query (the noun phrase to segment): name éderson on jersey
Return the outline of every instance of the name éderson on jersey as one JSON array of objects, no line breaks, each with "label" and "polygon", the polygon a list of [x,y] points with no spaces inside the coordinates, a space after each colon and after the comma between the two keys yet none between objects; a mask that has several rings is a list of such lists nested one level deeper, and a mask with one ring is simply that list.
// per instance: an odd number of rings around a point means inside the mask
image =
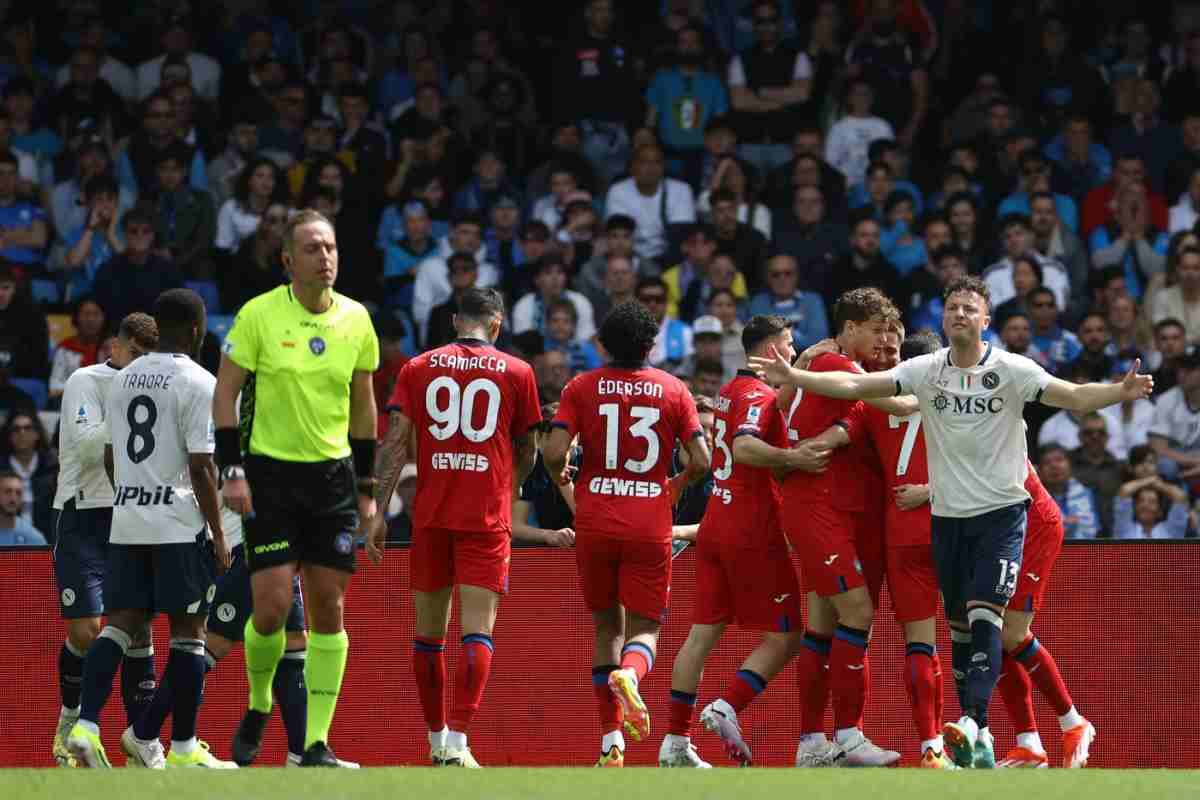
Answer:
[{"label": "name \u00e9derson on jersey", "polygon": [[598,384],[598,395],[623,395],[662,398],[664,394],[663,386],[658,383],[642,381],[634,382],[611,379],[601,379]]}]

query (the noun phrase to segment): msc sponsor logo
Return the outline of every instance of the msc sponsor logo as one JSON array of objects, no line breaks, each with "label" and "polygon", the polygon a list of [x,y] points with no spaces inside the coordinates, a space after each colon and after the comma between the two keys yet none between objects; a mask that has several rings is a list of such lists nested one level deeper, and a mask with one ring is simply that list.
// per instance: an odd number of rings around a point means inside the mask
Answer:
[{"label": "msc sponsor logo", "polygon": [[1001,413],[1004,407],[1004,398],[996,396],[950,396],[940,391],[933,399],[933,407],[940,415],[948,412],[960,416],[979,416],[989,414],[995,415]]},{"label": "msc sponsor logo", "polygon": [[119,486],[116,492],[113,505],[116,507],[130,505],[144,506],[173,505],[174,488],[169,486],[159,486],[152,489],[135,486]]}]

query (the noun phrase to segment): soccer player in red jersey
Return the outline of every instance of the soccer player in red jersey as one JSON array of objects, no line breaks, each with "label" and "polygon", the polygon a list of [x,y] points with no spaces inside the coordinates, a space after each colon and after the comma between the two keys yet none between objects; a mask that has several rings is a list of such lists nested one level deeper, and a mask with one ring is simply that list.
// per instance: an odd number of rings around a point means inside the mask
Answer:
[{"label": "soccer player in red jersey", "polygon": [[[391,423],[381,459],[384,469],[377,496],[385,510],[398,481],[411,437],[415,433],[415,460],[418,465],[411,554],[411,579],[416,617],[413,666],[435,766],[479,767],[467,745],[467,731],[486,687],[494,648],[491,636],[500,599],[507,590],[511,532],[511,498],[534,467],[541,412],[533,370],[526,362],[493,348],[504,318],[504,298],[494,289],[470,288],[462,295],[454,322],[459,338],[450,344],[415,357],[403,367],[389,403]],[[445,709],[446,666],[444,646],[455,585],[459,591],[462,649],[448,718]],[[380,511],[371,522],[367,553],[376,564],[382,559],[387,520]]]},{"label": "soccer player in red jersey", "polygon": [[[743,628],[762,632],[762,640],[728,683],[724,693],[701,711],[700,721],[723,739],[729,757],[748,765],[753,757],[743,738],[737,717],[797,652],[802,631],[800,591],[782,528],[779,492],[772,468],[801,468],[808,465],[801,450],[789,450],[783,416],[776,404],[776,392],[746,368],[722,389],[715,401],[713,468],[714,487],[697,536],[697,601],[691,630],[673,665],[669,730],[658,753],[660,767],[710,767],[698,755],[690,739],[693,710],[705,660],[731,621]],[[766,354],[773,347],[790,359],[793,354],[791,323],[782,316],[753,317],[741,333],[745,353]]]},{"label": "soccer player in red jersey", "polygon": [[[830,766],[844,755],[847,766],[886,766],[899,760],[899,753],[879,749],[859,729],[866,695],[866,650],[874,617],[874,604],[883,576],[882,558],[860,560],[860,542],[882,552],[878,522],[870,518],[869,486],[876,480],[877,459],[866,441],[833,451],[827,472],[815,474],[795,472],[788,475],[783,486],[784,525],[789,539],[801,556],[808,598],[809,620],[798,658],[797,678],[801,691],[802,727],[796,766]],[[810,364],[809,370],[863,372],[860,363],[884,345],[889,325],[900,317],[888,297],[875,288],[860,288],[843,293],[835,307],[838,353],[821,353]],[[848,417],[857,403],[805,393],[792,408],[788,422],[789,440],[800,441],[816,436]],[[828,689],[832,688],[837,743],[830,745],[822,729]],[[916,404],[889,400],[880,406],[906,414]]]},{"label": "soccer player in red jersey", "polygon": [[[940,663],[936,650],[936,614],[940,597],[931,543],[931,515],[925,438],[920,431],[921,413],[898,418],[867,405],[852,421],[850,436],[868,435],[883,468],[886,504],[883,512],[886,546],[886,575],[896,620],[904,629],[906,645],[904,681],[921,743],[921,767],[948,769],[954,765],[945,755],[941,734],[943,696]],[[888,333],[888,342],[871,371],[890,369],[902,360],[938,351],[942,344],[933,334],[918,334],[904,340],[897,353],[898,333]]]},{"label": "soccer player in red jersey", "polygon": [[1031,496],[1021,575],[1017,582],[1016,591],[1007,608],[1002,631],[1003,673],[997,685],[1017,733],[1017,744],[997,766],[1009,768],[1045,768],[1049,764],[1035,721],[1032,703],[1032,683],[1036,684],[1057,715],[1064,737],[1063,768],[1086,767],[1090,746],[1096,735],[1095,728],[1077,711],[1053,657],[1031,632],[1032,619],[1041,606],[1053,566],[1062,547],[1064,531],[1060,509],[1043,485],[1030,462],[1025,487]]},{"label": "soccer player in red jersey", "polygon": [[[621,727],[637,742],[649,736],[650,718],[637,686],[652,667],[659,631],[667,610],[671,570],[672,506],[684,486],[708,474],[710,457],[693,399],[682,380],[644,364],[660,327],[649,311],[635,300],[616,306],[603,321],[598,338],[612,360],[608,366],[578,375],[565,388],[543,456],[548,473],[566,478],[567,456],[573,438],[578,434],[583,456],[576,479],[576,555],[583,593],[595,626],[595,647],[592,674],[603,734],[599,766],[622,766],[625,747]],[[668,480],[672,450],[678,439],[688,454],[686,471]]]}]

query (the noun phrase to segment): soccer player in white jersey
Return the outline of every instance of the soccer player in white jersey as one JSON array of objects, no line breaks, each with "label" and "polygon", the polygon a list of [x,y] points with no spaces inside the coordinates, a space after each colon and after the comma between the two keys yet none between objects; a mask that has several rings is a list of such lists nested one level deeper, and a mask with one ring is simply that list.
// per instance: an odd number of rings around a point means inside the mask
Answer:
[{"label": "soccer player in white jersey", "polygon": [[988,704],[1001,670],[1003,614],[1020,575],[1029,492],[1024,487],[1027,472],[1023,404],[1034,401],[1082,413],[1149,396],[1154,378],[1137,374],[1139,359],[1119,383],[1072,384],[1053,377],[1028,358],[994,349],[981,338],[989,323],[990,297],[986,284],[972,276],[952,281],[944,291],[943,329],[952,346],[931,354],[911,359],[884,373],[816,373],[792,369],[781,355],[751,359],[752,367],[762,370],[770,382],[792,383],[808,391],[846,399],[915,394],[919,402],[928,452],[932,505],[932,536],[939,583],[951,628],[971,635],[971,651],[962,650],[966,664],[955,658],[954,669],[966,673],[965,716],[943,728],[947,749],[959,766],[990,767],[995,765],[991,733],[987,727]]},{"label": "soccer player in white jersey", "polygon": [[[188,289],[174,289],[159,295],[154,310],[160,345],[113,377],[104,412],[110,437],[105,449],[105,466],[116,477],[113,522],[104,587],[109,622],[90,648],[85,663],[81,717],[68,736],[67,747],[80,766],[110,767],[99,736],[99,716],[117,668],[132,636],[154,611],[168,614],[171,631],[170,654],[157,695],[171,693],[173,724],[171,746],[164,766],[225,768],[237,765],[217,760],[195,736],[195,723],[203,689],[205,621],[215,590],[216,575],[229,566],[229,553],[224,536],[217,489],[211,404],[216,379],[194,361],[207,327],[202,298]],[[122,736],[122,747],[133,754],[131,762],[146,765],[160,731],[144,729],[147,712]]]},{"label": "soccer player in white jersey", "polygon": [[[85,655],[100,631],[103,612],[102,584],[112,517],[113,490],[104,469],[103,457],[107,434],[104,415],[105,400],[112,377],[136,358],[158,346],[157,328],[151,316],[136,312],[124,318],[111,342],[111,356],[104,362],[76,370],[66,381],[62,401],[63,417],[59,440],[59,475],[53,507],[57,510],[56,543],[53,555],[61,615],[67,622],[67,636],[59,652],[58,667],[62,704],[53,745],[54,758],[60,766],[75,766],[64,741],[80,715],[80,699]],[[148,624],[136,632],[125,654],[121,671],[121,689],[129,725],[141,715],[155,688],[153,649]]]}]

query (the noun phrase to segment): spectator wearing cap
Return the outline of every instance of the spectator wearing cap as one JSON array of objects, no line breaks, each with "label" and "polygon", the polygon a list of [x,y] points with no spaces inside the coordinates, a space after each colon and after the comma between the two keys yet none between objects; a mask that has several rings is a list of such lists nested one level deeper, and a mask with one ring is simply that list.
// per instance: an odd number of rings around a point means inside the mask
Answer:
[{"label": "spectator wearing cap", "polygon": [[19,175],[18,161],[11,152],[0,151],[0,258],[33,272],[40,270],[44,259],[44,252],[49,240],[49,230],[45,213],[40,206],[20,199],[18,195]]},{"label": "spectator wearing cap", "polygon": [[[1081,213],[1081,237],[1090,236],[1093,230],[1113,220],[1118,212],[1117,197],[1122,191],[1131,187],[1145,186],[1147,178],[1145,165],[1140,156],[1133,153],[1122,153],[1117,156],[1111,180],[1089,192],[1083,201]],[[1164,197],[1150,190],[1146,195],[1146,207],[1148,224],[1159,230],[1167,230],[1169,226],[1169,209]]]},{"label": "spectator wearing cap", "polygon": [[264,211],[252,235],[243,240],[220,276],[221,306],[225,313],[233,314],[247,301],[286,282],[285,272],[281,256],[283,234],[290,216],[290,209],[286,203],[271,203]]},{"label": "spectator wearing cap", "polygon": [[[228,130],[225,149],[216,157],[209,162],[207,173],[208,183],[215,205],[219,208],[233,196],[242,171],[259,152],[260,111],[250,107],[241,107],[234,112],[232,124]],[[281,186],[287,185],[281,181]]]},{"label": "spectator wearing cap", "polygon": [[106,130],[123,130],[127,123],[124,99],[100,75],[101,53],[91,47],[81,46],[72,52],[69,63],[69,81],[61,87],[48,104],[46,117],[64,137],[73,115],[87,114],[100,120]]},{"label": "spectator wearing cap", "polygon": [[668,293],[667,284],[659,277],[644,277],[639,280],[636,290],[636,299],[646,307],[659,324],[660,328],[648,358],[650,365],[669,371],[673,371],[683,364],[694,351],[693,336],[690,326],[667,314]]},{"label": "spectator wearing cap", "polygon": [[[713,397],[718,393],[721,385],[736,374],[736,366],[730,375],[724,357],[724,327],[717,317],[706,314],[696,318],[691,327],[693,338],[694,351],[674,370],[674,374],[690,383],[693,393]],[[695,385],[697,380],[701,380],[702,386]],[[710,391],[715,387],[716,391]]]},{"label": "spectator wearing cap", "polygon": [[583,8],[584,31],[562,43],[552,64],[553,108],[566,119],[577,121],[583,135],[583,151],[595,169],[603,185],[609,184],[625,169],[630,147],[629,131],[641,124],[639,103],[634,102],[638,96],[634,45],[614,31],[615,14],[613,0],[588,0]]},{"label": "spectator wearing cap", "polygon": [[308,120],[303,137],[303,151],[299,160],[288,169],[287,176],[291,197],[302,197],[310,169],[319,159],[336,158],[351,172],[355,172],[357,164],[354,153],[345,149],[338,149],[337,122],[330,116],[319,114]]},{"label": "spectator wearing cap", "polygon": [[561,297],[547,304],[544,337],[544,349],[548,351],[553,350],[562,350],[569,355],[572,372],[576,374],[585,371],[601,367],[604,362],[596,348],[590,340],[581,340],[578,335],[578,312],[574,303],[566,297]]},{"label": "spectator wearing cap", "polygon": [[454,210],[458,212],[478,213],[486,217],[490,216],[491,206],[501,196],[518,197],[518,191],[508,176],[508,167],[499,151],[491,148],[484,148],[479,151],[475,158],[472,177],[458,189],[454,197]]},{"label": "spectator wearing cap", "polygon": [[99,175],[90,179],[84,189],[84,199],[87,210],[87,219],[84,225],[68,232],[64,240],[65,253],[64,264],[67,271],[65,277],[70,289],[68,293],[73,297],[80,297],[92,293],[96,274],[102,265],[124,250],[125,244],[120,226],[119,189],[115,179],[108,175]]},{"label": "spectator wearing cap", "polygon": [[1061,132],[1047,143],[1042,152],[1056,164],[1063,180],[1064,188],[1079,205],[1083,200],[1089,192],[1105,183],[1111,178],[1113,166],[1112,155],[1102,143],[1095,141],[1092,123],[1086,112],[1078,111],[1067,114],[1063,121]]},{"label": "spectator wearing cap", "polygon": [[1149,430],[1148,442],[1159,456],[1159,473],[1168,480],[1175,480],[1180,477],[1195,480],[1200,464],[1200,349],[1192,346],[1175,360],[1178,385],[1160,396],[1155,403],[1154,420]]},{"label": "spectator wearing cap", "polygon": [[190,279],[204,280],[212,278],[213,266],[211,256],[216,230],[216,216],[210,195],[185,183],[186,170],[193,155],[183,143],[175,143],[159,153],[155,162],[155,174],[157,178],[154,190],[147,196],[156,213],[156,241],[160,255],[171,260]]},{"label": "spectator wearing cap", "polygon": [[427,339],[423,342],[424,350],[431,350],[447,344],[457,338],[454,319],[458,311],[458,304],[464,292],[475,286],[479,272],[474,256],[468,253],[453,253],[447,260],[452,295],[447,301],[434,308],[430,316]]},{"label": "spectator wearing cap", "polygon": [[1151,300],[1150,319],[1155,325],[1167,319],[1179,320],[1185,326],[1187,342],[1192,343],[1200,343],[1200,249],[1186,245],[1178,254],[1174,271],[1175,285],[1158,289]]},{"label": "spectator wearing cap", "polygon": [[289,197],[286,182],[282,173],[272,160],[260,157],[247,163],[238,178],[233,195],[220,206],[217,216],[215,247],[229,254],[236,252],[244,241],[255,233],[267,208],[274,204],[287,205]]},{"label": "spectator wearing cap", "polygon": [[180,140],[175,131],[175,109],[170,96],[165,93],[156,93],[142,104],[142,127],[117,145],[116,175],[120,184],[141,196],[150,196],[157,190],[156,167],[162,155],[169,150],[184,158],[187,181],[194,190],[207,191],[208,186],[206,161],[201,153]]},{"label": "spectator wearing cap", "polygon": [[729,111],[728,95],[719,77],[709,71],[704,39],[701,30],[691,23],[685,23],[675,34],[674,66],[657,70],[651,78],[645,97],[647,106],[645,127],[656,130],[666,152],[669,172],[679,178],[696,172],[695,162],[703,156],[705,132],[710,120]]},{"label": "spectator wearing cap", "polygon": [[9,116],[11,133],[10,138],[10,146],[30,154],[41,164],[49,165],[63,149],[63,143],[59,136],[48,128],[37,124],[35,112],[36,96],[34,84],[28,78],[21,77],[10,79],[4,88],[4,106]]},{"label": "spectator wearing cap", "polygon": [[830,129],[825,145],[825,160],[841,172],[850,186],[863,182],[869,161],[869,145],[878,139],[895,139],[895,134],[890,123],[872,112],[876,92],[868,81],[861,78],[848,81],[845,91],[846,113]]},{"label": "spectator wearing cap", "polygon": [[156,214],[150,206],[138,206],[126,213],[121,220],[125,249],[100,267],[94,278],[95,298],[100,304],[109,320],[117,321],[134,312],[150,312],[159,294],[168,289],[183,287],[184,277],[176,264],[163,256],[156,242]]},{"label": "spectator wearing cap", "polygon": [[991,303],[994,308],[1018,295],[1013,277],[1015,263],[1018,258],[1031,255],[1039,264],[1043,273],[1041,283],[1054,292],[1058,307],[1065,308],[1071,293],[1070,280],[1065,268],[1058,262],[1048,258],[1033,250],[1033,237],[1028,216],[1013,214],[1001,220],[1000,225],[1004,257],[987,267],[981,275],[991,291]]},{"label": "spectator wearing cap", "polygon": [[216,60],[193,49],[193,20],[188,14],[176,13],[167,19],[160,32],[159,43],[162,53],[138,65],[136,72],[138,99],[145,100],[157,91],[162,81],[162,70],[167,59],[172,56],[184,59],[189,67],[192,85],[200,96],[210,102],[216,102],[219,96],[221,76],[221,66]]},{"label": "spectator wearing cap", "polygon": [[1057,443],[1050,443],[1039,448],[1038,473],[1047,491],[1056,502],[1062,515],[1065,539],[1097,539],[1101,533],[1101,522],[1098,504],[1094,493],[1073,476],[1068,453],[1065,447]]},{"label": "spectator wearing cap", "polygon": [[784,252],[774,256],[768,261],[766,275],[766,288],[755,295],[751,302],[748,312],[750,316],[767,315],[778,315],[790,320],[795,347],[800,351],[830,335],[829,325],[824,303],[818,292],[800,290],[800,276],[796,259]]},{"label": "spectator wearing cap", "polygon": [[[997,220],[1014,213],[1026,215],[1031,214],[1031,196],[1037,192],[1051,192],[1050,183],[1051,167],[1049,161],[1035,149],[1021,154],[1018,165],[1019,170],[1017,190],[1003,199],[997,209],[996,216]],[[1076,203],[1069,195],[1052,193],[1058,219],[1073,233],[1078,233],[1079,220]]]},{"label": "spectator wearing cap", "polygon": [[[47,319],[40,307],[31,297],[27,284],[19,286],[20,275],[11,264],[0,262],[0,385],[6,384],[11,377],[45,380],[48,375],[49,336]],[[13,406],[0,402],[0,406],[8,408]],[[25,407],[34,406],[30,399]]]},{"label": "spectator wearing cap", "polygon": [[484,233],[484,239],[488,260],[497,266],[502,275],[508,276],[525,262],[526,257],[521,245],[521,210],[516,198],[507,194],[499,194],[491,205],[489,216],[490,224]]},{"label": "spectator wearing cap", "polygon": [[663,152],[657,145],[643,145],[634,152],[631,168],[632,176],[613,184],[608,191],[605,207],[606,217],[624,213],[636,221],[634,250],[642,259],[659,260],[668,254],[672,226],[696,221],[695,201],[691,187],[681,181],[665,177]]},{"label": "spectator wearing cap", "polygon": [[386,133],[375,125],[371,115],[370,91],[366,83],[352,80],[337,87],[337,109],[341,127],[338,143],[338,150],[346,150],[354,154],[358,172],[366,176],[372,176],[372,185],[382,184],[378,177],[383,176],[389,157],[389,142]]},{"label": "spectator wearing cap", "polygon": [[495,265],[487,260],[486,247],[483,242],[484,222],[478,214],[460,214],[455,217],[449,235],[438,243],[438,251],[435,256],[422,260],[418,267],[414,286],[413,315],[421,331],[422,341],[427,337],[429,319],[433,308],[449,299],[452,295],[447,259],[454,253],[467,253],[474,256],[479,270],[477,285],[485,287],[498,287],[503,277]]},{"label": "spectator wearing cap", "polygon": [[515,303],[512,309],[512,328],[514,335],[530,330],[546,334],[547,312],[551,303],[561,298],[565,298],[574,304],[577,314],[575,341],[588,341],[596,332],[593,308],[585,296],[567,288],[568,276],[566,267],[560,257],[546,257],[537,264],[533,279],[535,290],[527,294]]}]

